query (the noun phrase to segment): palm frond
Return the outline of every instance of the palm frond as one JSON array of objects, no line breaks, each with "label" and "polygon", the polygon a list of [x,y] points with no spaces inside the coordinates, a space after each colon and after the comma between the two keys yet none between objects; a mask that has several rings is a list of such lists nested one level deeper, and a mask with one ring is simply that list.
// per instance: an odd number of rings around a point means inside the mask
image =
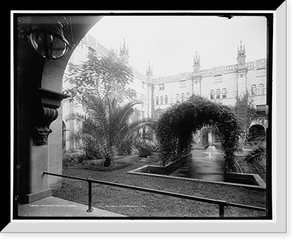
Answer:
[{"label": "palm frond", "polygon": [[259,160],[266,155],[266,148],[263,146],[259,146],[248,153],[244,160],[249,164],[252,164]]}]

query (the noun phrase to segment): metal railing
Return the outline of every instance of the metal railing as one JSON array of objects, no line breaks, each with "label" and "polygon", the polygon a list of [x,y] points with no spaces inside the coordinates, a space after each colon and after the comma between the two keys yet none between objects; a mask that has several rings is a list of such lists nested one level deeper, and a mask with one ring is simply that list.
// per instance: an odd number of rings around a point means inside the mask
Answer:
[{"label": "metal railing", "polygon": [[135,190],[163,195],[180,198],[185,199],[214,204],[219,206],[219,216],[224,217],[225,208],[230,206],[234,207],[254,210],[259,211],[264,211],[267,215],[267,210],[266,208],[247,205],[220,200],[212,199],[201,197],[194,196],[181,194],[172,192],[157,190],[148,188],[144,188],[130,185],[116,183],[105,181],[96,180],[87,178],[83,178],[71,176],[52,173],[47,172],[43,172],[43,175],[48,175],[77,180],[84,181],[88,183],[88,207],[87,212],[93,212],[92,203],[92,183],[94,183],[106,185]]}]

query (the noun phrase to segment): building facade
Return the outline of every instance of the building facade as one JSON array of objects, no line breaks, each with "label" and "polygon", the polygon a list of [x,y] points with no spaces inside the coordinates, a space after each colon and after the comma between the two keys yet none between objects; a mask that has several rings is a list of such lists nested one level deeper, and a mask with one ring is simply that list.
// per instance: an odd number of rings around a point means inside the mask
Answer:
[{"label": "building facade", "polygon": [[[210,69],[201,69],[200,57],[197,53],[193,58],[193,62],[192,71],[168,76],[153,78],[153,70],[149,63],[146,69],[146,75],[140,72],[130,65],[129,60],[129,49],[124,40],[121,46],[119,55],[122,61],[130,67],[134,75],[133,81],[127,86],[136,91],[136,99],[142,103],[135,106],[134,119],[141,119],[151,117],[157,118],[161,114],[169,107],[176,103],[183,102],[189,99],[190,95],[199,95],[220,103],[233,106],[236,101],[236,97],[245,94],[247,90],[253,99],[253,106],[259,111],[266,112],[267,108],[266,96],[267,92],[266,67],[266,58],[252,61],[246,61],[246,49],[242,42],[238,45],[237,54],[237,62],[233,64],[209,68]],[[73,99],[69,98],[63,105],[63,147],[67,150],[76,148],[76,144],[71,137],[75,132],[77,127],[76,122],[67,120],[68,115],[79,112],[83,112],[82,106],[75,103]],[[107,56],[109,51],[88,33],[81,41],[74,52],[70,60],[71,63],[78,64],[86,59],[86,55],[91,49],[100,56]],[[257,120],[256,123],[251,124],[251,128],[261,124],[265,131],[268,124],[266,120]],[[70,88],[71,85],[65,82],[63,88]]]},{"label": "building facade", "polygon": [[[148,86],[149,82],[144,74],[138,71],[130,65],[129,60],[129,49],[124,40],[120,48],[119,56],[124,63],[131,68],[133,75],[133,80],[126,86],[128,87],[136,92],[136,96],[135,100],[139,101],[140,103],[134,106],[134,113],[132,119],[137,120],[150,117],[151,109],[149,100],[151,91]],[[68,150],[77,149],[75,148],[79,147],[77,140],[76,142],[73,136],[80,127],[80,123],[74,120],[70,120],[68,116],[75,114],[83,114],[84,110],[81,104],[77,102],[74,98],[70,97],[63,101],[62,126],[62,141],[63,149]],[[67,71],[69,64],[77,65],[85,61],[86,61],[88,52],[95,52],[99,56],[108,56],[109,50],[101,44],[91,35],[87,34],[80,42],[77,46],[70,59],[66,71]],[[63,83],[63,90],[67,89],[71,89],[73,85],[68,82],[68,74],[69,73],[65,72]]]},{"label": "building facade", "polygon": [[152,83],[154,88],[154,109],[157,111],[161,111],[178,102],[182,102],[186,100],[192,95],[199,95],[220,103],[233,106],[236,101],[236,95],[240,96],[248,91],[253,98],[253,105],[258,111],[266,111],[266,95],[267,91],[266,74],[266,59],[262,59],[246,62],[246,53],[245,46],[241,43],[238,47],[237,56],[237,63],[231,65],[227,65],[201,70],[200,59],[199,55],[196,53],[193,60],[193,71],[169,76],[160,77],[152,79]]}]

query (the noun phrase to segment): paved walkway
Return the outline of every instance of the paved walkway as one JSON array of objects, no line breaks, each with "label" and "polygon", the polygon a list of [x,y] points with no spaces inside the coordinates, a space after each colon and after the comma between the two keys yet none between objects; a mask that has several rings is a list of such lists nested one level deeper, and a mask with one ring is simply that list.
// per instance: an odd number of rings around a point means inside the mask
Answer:
[{"label": "paved walkway", "polygon": [[211,147],[207,149],[203,150],[197,149],[193,149],[192,153],[192,157],[188,161],[188,162],[170,174],[170,176],[184,177],[191,178],[200,179],[210,181],[224,181],[224,162],[223,155],[215,149]]},{"label": "paved walkway", "polygon": [[66,200],[54,197],[51,196],[29,204],[24,204],[19,206],[19,211],[18,215],[24,217],[28,216],[33,217],[37,216],[38,217],[52,217],[50,216],[57,217],[126,217],[122,215],[108,211],[96,208],[93,208],[93,212],[87,213],[87,205],[80,204]]}]

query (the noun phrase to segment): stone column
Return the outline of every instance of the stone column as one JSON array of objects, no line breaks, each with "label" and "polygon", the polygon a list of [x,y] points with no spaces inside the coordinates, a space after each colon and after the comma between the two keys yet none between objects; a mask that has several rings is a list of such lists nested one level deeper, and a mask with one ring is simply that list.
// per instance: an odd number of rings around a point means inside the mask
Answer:
[{"label": "stone column", "polygon": [[31,117],[31,134],[32,138],[29,159],[29,167],[27,172],[29,184],[28,183],[27,194],[23,194],[21,198],[21,203],[30,203],[41,199],[51,195],[51,190],[49,187],[48,176],[42,174],[49,171],[49,158],[48,137],[52,131],[50,127],[51,123],[58,117],[58,113],[57,109],[60,105],[60,101],[68,96],[63,94],[48,90],[42,89],[41,88],[33,94]]}]

